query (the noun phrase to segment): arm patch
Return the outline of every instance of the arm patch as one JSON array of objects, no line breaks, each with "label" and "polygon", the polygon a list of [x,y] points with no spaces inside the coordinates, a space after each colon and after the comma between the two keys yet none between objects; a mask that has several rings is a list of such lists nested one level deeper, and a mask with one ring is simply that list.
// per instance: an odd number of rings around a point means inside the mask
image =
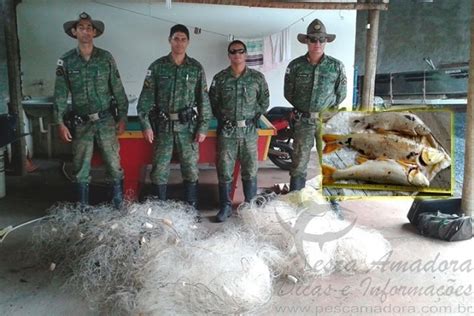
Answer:
[{"label": "arm patch", "polygon": [[143,87],[143,89],[150,89],[151,87],[151,83],[149,79],[145,79]]}]

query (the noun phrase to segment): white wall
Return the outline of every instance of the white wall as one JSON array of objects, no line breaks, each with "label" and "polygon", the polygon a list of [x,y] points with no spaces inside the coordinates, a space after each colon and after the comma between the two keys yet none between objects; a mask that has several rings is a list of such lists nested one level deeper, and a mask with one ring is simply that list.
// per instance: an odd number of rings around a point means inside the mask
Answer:
[{"label": "white wall", "polygon": [[[226,48],[228,43],[226,34],[233,34],[248,37],[269,35],[294,23],[291,29],[293,59],[305,53],[307,48],[296,40],[297,34],[305,31],[308,24],[316,17],[325,22],[328,32],[337,34],[336,41],[326,46],[326,53],[344,62],[348,78],[348,95],[343,104],[349,108],[352,101],[352,89],[355,43],[356,11],[325,10],[317,11],[250,8],[229,6],[174,4],[172,9],[165,9],[163,2],[152,4],[145,2],[109,1],[105,4],[88,1],[65,1],[23,0],[18,7],[18,24],[24,95],[34,96],[48,96],[53,94],[56,61],[62,54],[76,45],[76,41],[65,34],[62,26],[65,21],[74,19],[83,11],[88,12],[93,18],[102,20],[106,26],[105,33],[94,41],[97,46],[110,51],[116,59],[127,94],[132,98],[139,95],[147,66],[157,58],[169,53],[169,44],[167,40],[169,29],[175,22],[184,24],[191,28],[191,41],[187,53],[201,62],[205,70],[209,85],[215,73],[228,66]],[[283,97],[283,81],[286,63],[265,74],[270,87],[271,97],[271,106],[289,105]],[[193,35],[192,26],[202,27],[203,31],[200,35]],[[136,113],[136,109],[130,108],[130,114]],[[302,21],[302,16],[308,16]]]}]

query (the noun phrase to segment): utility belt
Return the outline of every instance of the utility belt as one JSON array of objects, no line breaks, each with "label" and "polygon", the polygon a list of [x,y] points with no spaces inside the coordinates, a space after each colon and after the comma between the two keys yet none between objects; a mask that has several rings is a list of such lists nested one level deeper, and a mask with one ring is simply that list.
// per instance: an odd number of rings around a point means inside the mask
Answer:
[{"label": "utility belt", "polygon": [[302,118],[308,118],[315,119],[319,118],[319,112],[309,112],[301,111],[295,108],[293,110],[294,115],[294,119],[297,121],[301,119]]},{"label": "utility belt", "polygon": [[163,111],[159,110],[155,107],[150,111],[150,120],[162,122],[163,121],[178,121],[181,123],[187,123],[196,120],[198,115],[196,107],[192,107],[186,108],[178,112],[174,113],[167,113]]},{"label": "utility belt", "polygon": [[219,120],[218,121],[218,128],[221,130],[230,131],[237,128],[242,128],[252,126],[256,127],[260,117],[260,115],[258,115],[251,119],[241,120],[232,121],[234,120],[225,119]]},{"label": "utility belt", "polygon": [[168,123],[174,122],[178,122],[182,124],[189,123],[196,121],[198,116],[197,107],[188,107],[178,112],[172,113],[167,113],[163,111],[158,109],[155,105],[150,112],[149,117],[150,123],[154,132],[157,132],[158,128],[158,125],[163,125],[168,124],[171,129],[171,124]]},{"label": "utility belt", "polygon": [[75,127],[86,124],[88,122],[93,122],[112,116],[117,123],[119,121],[119,117],[118,104],[113,96],[110,101],[109,108],[105,110],[85,115],[80,115],[73,109],[65,113],[63,117],[63,123],[67,126],[71,133],[75,133]]},{"label": "utility belt", "polygon": [[84,115],[79,115],[74,113],[74,115],[76,119],[79,123],[78,125],[87,123],[88,122],[94,122],[110,116],[112,115],[110,109],[108,109],[102,111],[90,114]]},{"label": "utility belt", "polygon": [[66,126],[74,136],[76,127],[83,125],[89,122],[94,122],[114,115],[111,113],[111,109],[107,109],[102,111],[85,115],[81,115],[77,114],[74,110],[66,112],[66,113],[63,117],[63,121]]}]

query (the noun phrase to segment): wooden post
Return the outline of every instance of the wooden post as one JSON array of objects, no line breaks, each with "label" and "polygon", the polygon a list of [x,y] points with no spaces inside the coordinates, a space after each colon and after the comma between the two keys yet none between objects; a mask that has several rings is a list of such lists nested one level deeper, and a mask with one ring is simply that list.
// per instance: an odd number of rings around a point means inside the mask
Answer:
[{"label": "wooden post", "polygon": [[376,66],[377,61],[378,39],[379,20],[380,10],[368,10],[368,26],[370,26],[367,32],[366,46],[365,63],[365,73],[364,77],[363,86],[361,106],[361,110],[366,111],[373,111],[374,99],[375,84]]},{"label": "wooden post", "polygon": [[12,160],[14,169],[16,175],[26,175],[26,143],[24,137],[20,137],[24,132],[24,111],[21,103],[22,99],[20,66],[19,45],[17,30],[16,8],[17,2],[16,0],[3,0],[2,16],[4,20],[5,34],[6,51],[10,99],[9,104],[9,113],[17,116],[17,141],[11,144],[12,152]]},{"label": "wooden post", "polygon": [[471,19],[471,27],[470,36],[471,40],[470,49],[469,76],[468,101],[466,111],[465,142],[465,151],[464,174],[463,187],[462,194],[461,209],[467,216],[474,216],[474,184],[473,180],[474,174],[474,144],[473,146],[474,138],[474,110],[473,112],[474,104],[474,0],[472,0]]}]

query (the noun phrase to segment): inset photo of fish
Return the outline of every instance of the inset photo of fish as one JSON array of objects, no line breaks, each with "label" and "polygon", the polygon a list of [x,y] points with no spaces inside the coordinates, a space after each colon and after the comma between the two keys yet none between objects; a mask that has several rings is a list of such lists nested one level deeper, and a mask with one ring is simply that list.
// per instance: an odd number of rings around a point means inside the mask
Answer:
[{"label": "inset photo of fish", "polygon": [[452,144],[453,116],[451,111],[442,110],[430,110],[418,111],[359,112],[339,112],[322,116],[322,159],[323,189],[325,196],[404,196],[411,195],[450,196],[452,192],[452,170],[451,166],[453,151]]}]

